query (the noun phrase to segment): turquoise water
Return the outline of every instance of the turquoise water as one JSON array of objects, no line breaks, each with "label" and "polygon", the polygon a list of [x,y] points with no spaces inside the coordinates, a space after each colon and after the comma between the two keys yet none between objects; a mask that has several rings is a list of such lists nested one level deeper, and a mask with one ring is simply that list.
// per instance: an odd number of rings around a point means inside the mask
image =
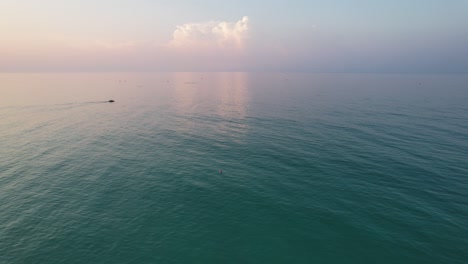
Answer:
[{"label": "turquoise water", "polygon": [[[414,75],[211,73],[84,73],[80,74],[0,74],[0,263],[468,263],[468,75]],[[112,98],[116,103],[105,103]]]}]

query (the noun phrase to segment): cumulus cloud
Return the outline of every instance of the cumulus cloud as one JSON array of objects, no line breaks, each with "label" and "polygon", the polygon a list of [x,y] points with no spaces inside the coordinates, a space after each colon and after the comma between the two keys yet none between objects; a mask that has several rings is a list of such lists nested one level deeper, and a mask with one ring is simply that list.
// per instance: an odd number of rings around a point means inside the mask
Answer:
[{"label": "cumulus cloud", "polygon": [[245,45],[245,42],[248,36],[249,22],[249,18],[245,16],[240,20],[236,22],[215,21],[211,21],[199,23],[188,23],[177,26],[177,27],[173,34],[173,38],[169,44],[170,47],[181,48],[199,49],[200,48],[243,49]]}]

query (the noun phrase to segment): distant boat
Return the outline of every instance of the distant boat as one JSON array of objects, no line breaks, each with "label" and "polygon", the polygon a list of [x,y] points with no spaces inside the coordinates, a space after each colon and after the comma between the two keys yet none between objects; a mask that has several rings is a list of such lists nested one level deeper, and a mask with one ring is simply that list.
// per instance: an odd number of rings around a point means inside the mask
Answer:
[{"label": "distant boat", "polygon": [[110,100],[107,102],[112,103],[114,102],[114,100]]}]

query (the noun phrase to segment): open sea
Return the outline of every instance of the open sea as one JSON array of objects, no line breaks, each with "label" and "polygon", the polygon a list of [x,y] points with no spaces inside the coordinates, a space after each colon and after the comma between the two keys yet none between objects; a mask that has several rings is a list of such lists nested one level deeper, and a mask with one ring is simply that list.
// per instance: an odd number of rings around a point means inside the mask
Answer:
[{"label": "open sea", "polygon": [[113,263],[357,263],[468,264],[468,75],[249,73],[0,73],[0,263]]}]

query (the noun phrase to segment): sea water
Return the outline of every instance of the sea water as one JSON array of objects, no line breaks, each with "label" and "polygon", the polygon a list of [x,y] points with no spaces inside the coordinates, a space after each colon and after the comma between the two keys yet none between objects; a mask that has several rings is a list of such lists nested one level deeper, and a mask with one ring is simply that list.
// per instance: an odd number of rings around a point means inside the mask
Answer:
[{"label": "sea water", "polygon": [[15,73],[0,75],[0,263],[425,263],[468,263],[468,75],[249,73]]}]

